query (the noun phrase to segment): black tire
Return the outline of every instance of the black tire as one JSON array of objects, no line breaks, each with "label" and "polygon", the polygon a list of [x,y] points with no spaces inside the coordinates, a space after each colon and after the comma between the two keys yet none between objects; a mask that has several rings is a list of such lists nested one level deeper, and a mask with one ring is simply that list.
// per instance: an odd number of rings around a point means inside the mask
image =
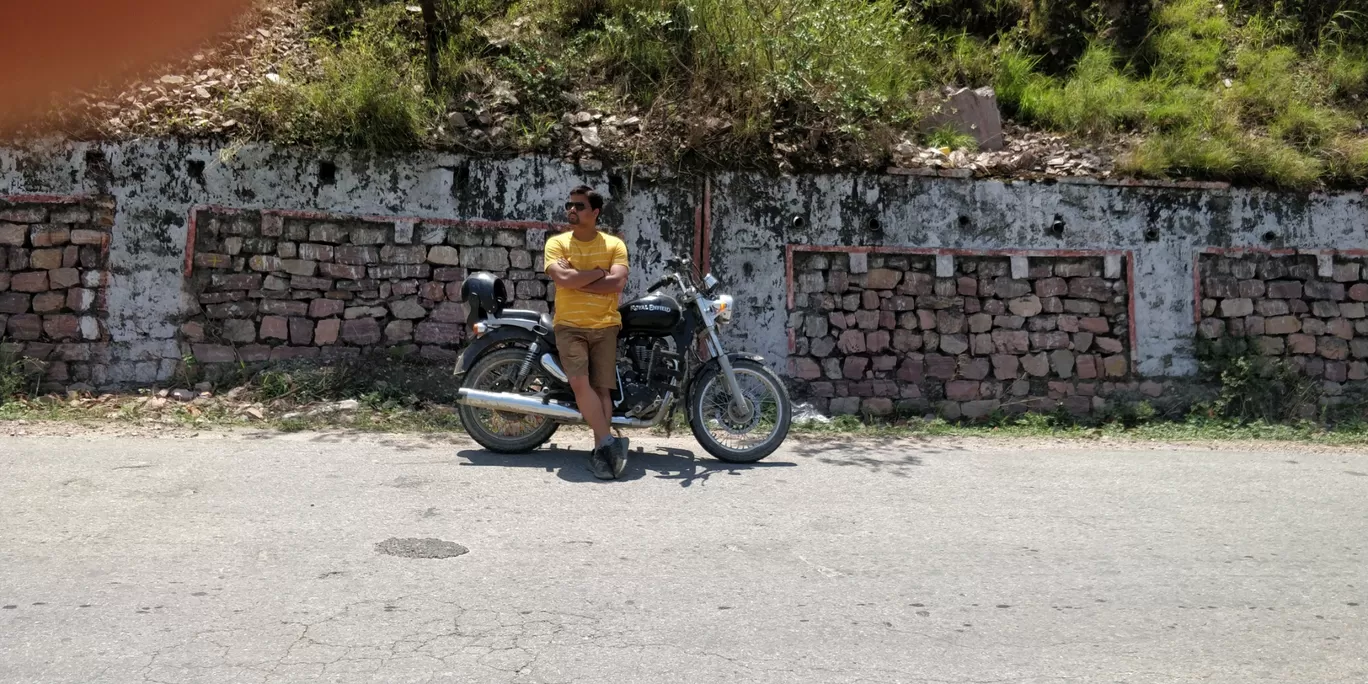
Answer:
[{"label": "black tire", "polygon": [[[528,453],[542,446],[552,437],[559,427],[559,423],[549,418],[538,416],[527,416],[471,407],[460,403],[458,410],[462,425],[469,436],[482,446],[493,452],[508,454]],[[526,349],[513,347],[495,350],[479,358],[467,375],[464,387],[486,391],[508,392],[514,390],[511,386],[511,377],[504,376],[514,374],[526,355]],[[527,425],[527,429],[515,435],[501,435],[490,430],[484,422],[491,417],[522,421]],[[534,366],[528,380],[535,382],[541,372],[540,366]],[[500,370],[506,370],[505,374],[493,375]]]},{"label": "black tire", "polygon": [[733,463],[750,463],[758,461],[773,453],[785,440],[792,421],[792,403],[783,381],[765,365],[748,359],[738,359],[731,362],[740,382],[743,376],[760,380],[772,394],[775,405],[773,419],[774,431],[759,443],[739,449],[721,443],[709,428],[710,421],[722,425],[726,424],[717,407],[705,405],[714,392],[720,392],[723,397],[730,398],[720,366],[714,364],[707,366],[694,382],[687,409],[690,427],[697,441],[710,454],[720,460]]}]

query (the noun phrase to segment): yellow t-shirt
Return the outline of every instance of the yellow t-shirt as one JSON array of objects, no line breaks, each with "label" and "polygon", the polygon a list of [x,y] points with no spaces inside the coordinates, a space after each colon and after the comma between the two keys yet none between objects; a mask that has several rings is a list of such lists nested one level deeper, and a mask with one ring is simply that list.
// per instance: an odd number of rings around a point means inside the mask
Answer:
[{"label": "yellow t-shirt", "polygon": [[[571,231],[549,238],[545,245],[544,270],[563,258],[568,260],[575,269],[581,271],[603,268],[606,272],[616,265],[628,266],[628,251],[623,241],[613,236],[600,232],[593,240],[583,241],[575,239]],[[616,294],[601,294],[558,288],[556,292],[554,324],[586,329],[602,329],[621,325],[621,319],[618,309],[620,297]]]}]

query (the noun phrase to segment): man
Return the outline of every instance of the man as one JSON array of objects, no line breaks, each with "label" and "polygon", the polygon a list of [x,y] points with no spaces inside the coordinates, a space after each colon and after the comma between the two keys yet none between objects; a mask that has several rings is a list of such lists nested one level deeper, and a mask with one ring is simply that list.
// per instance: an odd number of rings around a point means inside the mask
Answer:
[{"label": "man", "polygon": [[628,257],[624,241],[600,231],[597,224],[603,205],[603,197],[586,185],[573,189],[565,206],[571,230],[548,239],[545,246],[545,270],[556,286],[554,328],[560,361],[569,379],[578,407],[594,433],[594,445],[589,460],[589,468],[599,479],[612,479],[621,475],[626,463],[627,439],[613,437],[611,433],[612,404],[611,391],[617,387],[616,358],[617,336],[621,326],[619,299],[628,275]]}]

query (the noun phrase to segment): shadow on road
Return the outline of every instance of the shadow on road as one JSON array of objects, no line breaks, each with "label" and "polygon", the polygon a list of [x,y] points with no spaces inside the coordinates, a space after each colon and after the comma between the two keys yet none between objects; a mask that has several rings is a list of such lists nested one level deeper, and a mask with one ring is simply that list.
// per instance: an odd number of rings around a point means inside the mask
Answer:
[{"label": "shadow on road", "polygon": [[297,440],[315,444],[347,444],[363,442],[369,442],[403,452],[424,450],[444,446],[466,446],[470,441],[457,432],[410,433],[389,433],[333,427],[327,427],[301,431],[263,430],[244,435],[244,439],[265,441],[272,440],[288,441]]},{"label": "shadow on road", "polygon": [[810,458],[824,464],[843,467],[859,467],[875,472],[902,477],[910,477],[912,469],[925,465],[925,457],[968,451],[964,447],[945,439],[915,436],[901,437],[852,437],[838,438],[807,436],[796,434],[790,436],[787,445],[789,452],[803,458]]},{"label": "shadow on road", "polygon": [[559,477],[567,482],[608,484],[641,479],[649,476],[666,480],[677,480],[681,487],[690,487],[696,484],[702,485],[715,475],[738,476],[749,470],[795,467],[791,462],[763,461],[752,464],[732,464],[705,457],[700,458],[690,450],[667,447],[633,447],[624,475],[616,481],[600,481],[587,468],[587,453],[582,450],[561,448],[553,443],[549,448],[522,455],[499,454],[483,450],[469,449],[458,452],[457,456],[466,460],[461,466],[538,468],[548,472],[556,472]]}]

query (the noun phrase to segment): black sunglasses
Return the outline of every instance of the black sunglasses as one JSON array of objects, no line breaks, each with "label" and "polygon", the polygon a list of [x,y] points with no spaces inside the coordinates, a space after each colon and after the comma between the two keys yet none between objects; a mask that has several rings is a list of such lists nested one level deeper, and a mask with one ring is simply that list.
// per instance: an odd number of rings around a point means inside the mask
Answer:
[{"label": "black sunglasses", "polygon": [[587,207],[586,203],[582,202],[568,201],[565,204],[565,210],[573,209],[582,211],[586,209]]}]

